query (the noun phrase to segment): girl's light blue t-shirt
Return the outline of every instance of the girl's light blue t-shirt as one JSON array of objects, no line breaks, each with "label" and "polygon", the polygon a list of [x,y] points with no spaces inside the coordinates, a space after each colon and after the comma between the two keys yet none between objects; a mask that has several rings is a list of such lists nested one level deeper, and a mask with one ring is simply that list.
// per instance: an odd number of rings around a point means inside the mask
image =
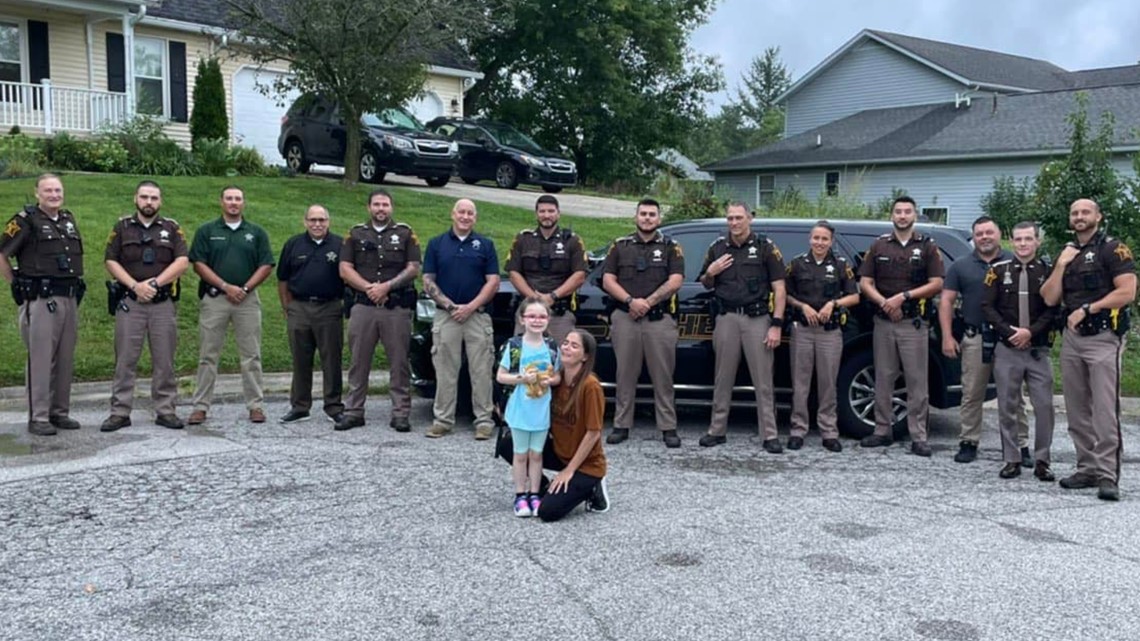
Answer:
[{"label": "girl's light blue t-shirt", "polygon": [[[551,392],[548,386],[542,395],[536,398],[529,398],[526,384],[520,384],[515,386],[508,401],[504,418],[509,428],[527,431],[541,431],[550,429],[550,414]],[[560,360],[556,353],[552,362],[550,350],[544,342],[534,347],[523,340],[519,364],[519,373],[525,373],[531,365],[538,371],[552,375],[560,369]],[[509,350],[505,350],[499,365],[509,371],[510,365]]]}]

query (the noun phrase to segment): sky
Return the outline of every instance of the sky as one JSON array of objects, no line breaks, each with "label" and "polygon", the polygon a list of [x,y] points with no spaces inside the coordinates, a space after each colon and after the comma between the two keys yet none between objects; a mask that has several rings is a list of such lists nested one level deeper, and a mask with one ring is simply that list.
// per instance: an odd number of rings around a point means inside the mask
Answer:
[{"label": "sky", "polygon": [[779,46],[782,61],[792,74],[793,83],[865,28],[886,31],[1046,60],[1068,70],[1130,65],[1140,61],[1140,5],[1126,0],[757,0],[720,0],[708,22],[693,33],[690,45],[698,52],[719,57],[729,89],[711,98],[710,113],[715,113],[735,92],[752,59],[770,46]]}]

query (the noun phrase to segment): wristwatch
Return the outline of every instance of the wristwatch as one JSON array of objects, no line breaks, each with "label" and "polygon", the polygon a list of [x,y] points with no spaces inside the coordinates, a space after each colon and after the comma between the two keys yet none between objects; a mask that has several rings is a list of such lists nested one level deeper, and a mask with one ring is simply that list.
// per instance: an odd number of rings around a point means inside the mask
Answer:
[{"label": "wristwatch", "polygon": [[241,288],[241,289],[244,293],[249,294],[251,291],[249,287],[243,285]]},{"label": "wristwatch", "polygon": [[455,310],[457,306],[452,302],[450,302],[444,307],[445,311],[450,312]]},{"label": "wristwatch", "polygon": [[771,327],[781,328],[782,330],[784,324],[784,320],[782,317],[772,316],[771,319]]},{"label": "wristwatch", "polygon": [[623,304],[624,304],[628,306],[633,300],[635,298],[631,295],[627,295],[627,297],[623,300]]},{"label": "wristwatch", "polygon": [[908,290],[907,290],[903,292],[904,300],[909,301],[912,297],[912,293]]},{"label": "wristwatch", "polygon": [[1091,303],[1086,303],[1081,306],[1081,308],[1085,313],[1086,318],[1091,317],[1092,314],[1091,309]]}]

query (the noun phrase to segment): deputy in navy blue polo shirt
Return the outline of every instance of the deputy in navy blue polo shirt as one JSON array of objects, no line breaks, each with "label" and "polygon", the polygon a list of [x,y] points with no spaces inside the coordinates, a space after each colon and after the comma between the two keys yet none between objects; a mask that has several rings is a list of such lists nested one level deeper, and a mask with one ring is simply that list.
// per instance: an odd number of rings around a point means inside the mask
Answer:
[{"label": "deputy in navy blue polo shirt", "polygon": [[322,376],[324,412],[333,422],[340,418],[344,410],[342,370],[343,331],[342,306],[344,284],[339,274],[339,259],[343,242],[341,237],[329,232],[330,214],[323,205],[313,204],[307,209],[304,220],[306,232],[292,237],[284,244],[277,267],[278,291],[281,304],[286,315],[288,337],[293,360],[293,373],[290,394],[291,410],[279,420],[285,424],[309,420],[312,403],[312,383],[315,353],[319,351]]},{"label": "deputy in navy blue polo shirt", "polygon": [[475,439],[480,440],[490,439],[493,430],[492,407],[493,328],[487,308],[498,290],[500,282],[498,255],[491,239],[474,231],[477,215],[475,204],[468,199],[459,199],[452,208],[452,228],[429,241],[424,256],[424,291],[435,303],[437,308],[433,322],[433,364],[437,375],[433,425],[425,435],[437,439],[451,432],[455,422],[458,377],[465,345],[472,391],[472,404],[475,416]]}]

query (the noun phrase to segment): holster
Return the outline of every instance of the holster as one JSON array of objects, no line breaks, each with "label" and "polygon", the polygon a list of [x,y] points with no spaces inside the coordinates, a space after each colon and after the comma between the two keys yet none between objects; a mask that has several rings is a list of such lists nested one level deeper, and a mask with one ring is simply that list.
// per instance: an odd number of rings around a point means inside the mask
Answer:
[{"label": "holster", "polygon": [[351,317],[351,308],[355,305],[357,296],[356,290],[349,286],[345,285],[343,292],[343,317],[347,319]]},{"label": "holster", "polygon": [[204,281],[199,281],[198,292],[198,296],[200,300],[207,296],[213,298],[222,294],[221,290],[211,285]]},{"label": "holster", "polygon": [[114,316],[122,306],[122,301],[128,290],[122,284],[115,280],[109,280],[105,282],[107,290],[107,308],[109,315]]},{"label": "holster", "polygon": [[982,342],[982,363],[989,364],[993,362],[994,354],[996,348],[997,338],[997,333],[994,327],[988,323],[984,323],[981,330]]}]

